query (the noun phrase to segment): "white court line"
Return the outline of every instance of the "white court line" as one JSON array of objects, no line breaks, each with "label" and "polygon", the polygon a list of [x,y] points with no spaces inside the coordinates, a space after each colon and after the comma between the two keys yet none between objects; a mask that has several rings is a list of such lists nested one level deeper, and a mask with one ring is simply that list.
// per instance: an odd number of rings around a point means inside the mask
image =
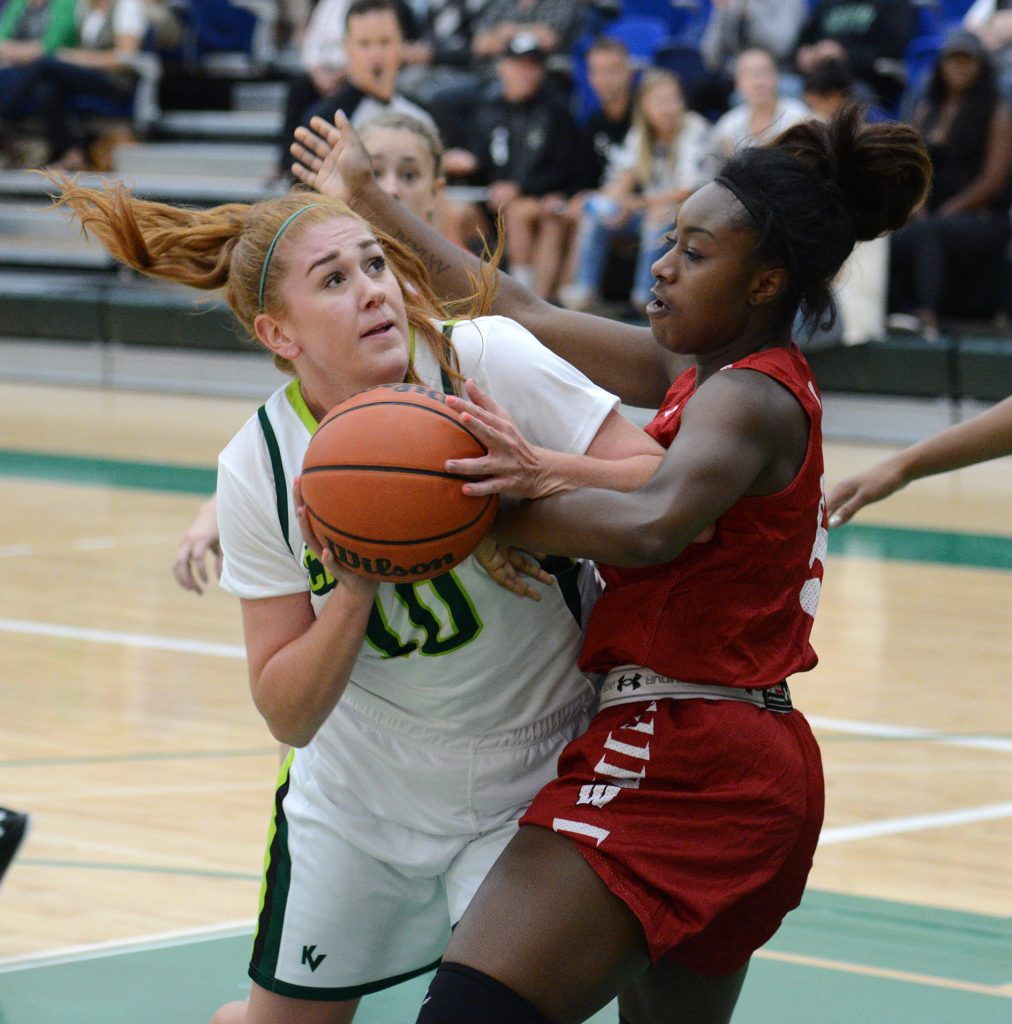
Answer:
[{"label": "white court line", "polygon": [[196,942],[251,935],[256,923],[253,919],[246,921],[235,921],[189,929],[172,931],[145,936],[65,947],[55,950],[0,958],[0,974],[11,971],[53,966],[71,962],[172,947]]},{"label": "white court line", "polygon": [[132,647],[188,653],[245,660],[245,647],[237,645],[189,640],[153,635],[86,628],[7,618],[0,618],[0,631],[121,645]]},{"label": "white court line", "polygon": [[806,715],[807,720],[814,728],[884,739],[900,739],[921,740],[947,745],[1008,752],[1012,752],[1012,740],[995,737],[956,737],[940,734],[935,731],[918,728],[870,722],[847,720],[830,717]]},{"label": "white court line", "polygon": [[913,832],[983,821],[995,820],[1012,817],[1012,802],[952,811],[883,820],[823,829],[818,846],[830,845],[869,838]]},{"label": "white court line", "polygon": [[[0,617],[0,631],[78,640],[223,657],[241,660],[245,658],[245,650],[243,646],[198,641],[153,635],[87,628]],[[1007,753],[1012,752],[1012,740],[991,736],[971,737],[949,736],[935,731],[918,728],[813,715],[806,718],[814,728],[875,738],[920,740],[937,744],[997,751]]]},{"label": "white court line", "polygon": [[[67,541],[62,545],[67,549],[84,551],[116,549],[133,545],[148,545],[154,542],[165,542],[178,540],[178,534],[145,534],[142,538],[135,534],[116,536],[100,536]],[[27,544],[17,544],[13,545],[0,546],[0,558],[27,557],[49,554],[52,550],[51,546]]]}]

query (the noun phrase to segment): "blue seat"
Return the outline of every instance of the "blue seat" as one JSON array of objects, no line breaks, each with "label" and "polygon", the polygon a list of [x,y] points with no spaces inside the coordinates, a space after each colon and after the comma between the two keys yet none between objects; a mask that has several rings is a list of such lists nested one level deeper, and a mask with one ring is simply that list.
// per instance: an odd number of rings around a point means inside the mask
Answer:
[{"label": "blue seat", "polygon": [[622,17],[645,16],[660,19],[666,23],[668,37],[680,38],[696,22],[705,21],[710,5],[708,0],[622,0]]},{"label": "blue seat", "polygon": [[228,0],[195,0],[189,7],[189,25],[192,33],[194,48],[198,57],[211,53],[236,52],[251,55],[257,18],[251,11],[233,6]]},{"label": "blue seat", "polygon": [[616,39],[624,43],[632,56],[639,59],[639,64],[652,64],[654,55],[669,34],[667,23],[662,18],[645,15],[622,15],[605,25],[601,35]]},{"label": "blue seat", "polygon": [[961,22],[966,13],[972,4],[972,0],[938,0],[939,16],[944,27],[953,27],[956,23]]}]

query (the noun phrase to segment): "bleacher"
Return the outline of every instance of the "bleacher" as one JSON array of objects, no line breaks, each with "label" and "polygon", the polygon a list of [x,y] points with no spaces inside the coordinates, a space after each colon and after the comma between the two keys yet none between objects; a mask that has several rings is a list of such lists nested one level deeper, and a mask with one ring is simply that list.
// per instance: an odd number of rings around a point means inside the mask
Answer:
[{"label": "bleacher", "polygon": [[[142,277],[116,266],[100,246],[85,239],[66,215],[48,208],[51,182],[35,172],[9,170],[0,174],[0,374],[17,376],[45,363],[47,350],[71,378],[78,355],[102,362],[109,352],[250,353],[223,301]],[[292,57],[273,50],[273,3],[252,0],[200,0],[200,18],[190,20],[184,47],[153,76],[159,93],[141,95],[134,126],[138,141],[115,147],[111,172],[81,177],[83,182],[123,179],[142,197],[198,206],[267,197],[281,115],[284,71]],[[874,338],[864,345],[815,350],[809,354],[824,391],[993,401],[1012,392],[1012,340],[1006,318],[1012,316],[1012,277],[1008,277],[1005,326],[991,321],[958,324],[935,345],[915,338]],[[646,62],[691,43],[705,21],[706,0],[627,0],[624,12],[605,25],[637,44]],[[955,4],[939,0],[924,8],[926,32],[916,53],[919,61],[942,30]],[[35,346],[35,361],[17,359],[18,345]],[[109,380],[83,372],[82,380]],[[657,24],[646,34],[642,26],[652,20]]]}]

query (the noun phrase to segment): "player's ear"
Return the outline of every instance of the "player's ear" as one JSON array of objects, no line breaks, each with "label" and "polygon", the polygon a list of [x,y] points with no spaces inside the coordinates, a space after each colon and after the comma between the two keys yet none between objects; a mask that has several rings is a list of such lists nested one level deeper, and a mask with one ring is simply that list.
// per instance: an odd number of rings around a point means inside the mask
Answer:
[{"label": "player's ear", "polygon": [[292,359],[301,353],[301,349],[286,333],[283,326],[278,320],[266,313],[261,313],[254,319],[254,328],[258,340],[271,352],[286,359]]},{"label": "player's ear", "polygon": [[788,273],[783,268],[771,267],[760,270],[753,279],[748,296],[751,305],[766,305],[773,301],[782,294],[787,285]]}]

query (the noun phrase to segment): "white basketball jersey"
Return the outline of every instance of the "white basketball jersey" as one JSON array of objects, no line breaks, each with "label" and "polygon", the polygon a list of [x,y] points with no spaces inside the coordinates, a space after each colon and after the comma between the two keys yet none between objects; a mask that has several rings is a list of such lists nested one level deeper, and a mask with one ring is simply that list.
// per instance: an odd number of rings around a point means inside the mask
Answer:
[{"label": "white basketball jersey", "polygon": [[[419,720],[446,733],[447,739],[508,731],[550,715],[592,688],[576,665],[581,642],[580,591],[589,567],[567,565],[554,586],[544,587],[541,602],[517,596],[496,584],[472,557],[447,573],[418,583],[380,584],[366,636],[346,691],[346,698],[377,713]],[[310,591],[316,612],[335,584],[302,542],[290,492],[316,423],[294,381],[277,391],[237,434],[219,459],[218,512],[224,559],[222,587],[239,597],[253,599]],[[451,334],[462,372],[508,411],[530,443],[566,452],[584,452],[618,401],[546,349],[522,326],[499,316],[456,323]],[[441,390],[440,365],[427,347],[419,345],[414,357],[416,371],[427,385]],[[312,743],[328,749],[326,722]]]}]

